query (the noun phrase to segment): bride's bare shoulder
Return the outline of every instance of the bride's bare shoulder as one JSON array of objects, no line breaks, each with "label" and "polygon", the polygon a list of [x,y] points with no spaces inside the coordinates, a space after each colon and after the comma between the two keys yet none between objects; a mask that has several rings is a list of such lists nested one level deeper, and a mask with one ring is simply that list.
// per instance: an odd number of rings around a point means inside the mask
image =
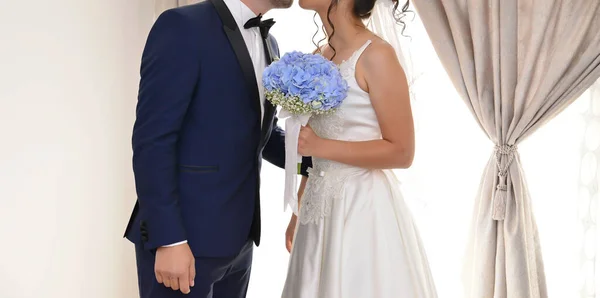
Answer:
[{"label": "bride's bare shoulder", "polygon": [[393,47],[386,41],[374,35],[371,39],[371,43],[369,47],[365,50],[365,54],[369,56],[375,56],[388,54],[391,52],[395,53],[395,51]]},{"label": "bride's bare shoulder", "polygon": [[394,65],[399,62],[395,50],[389,43],[382,39],[378,37],[372,39],[371,45],[367,47],[363,54],[364,59],[361,59],[365,68],[372,68],[376,69],[381,66],[390,64]]},{"label": "bride's bare shoulder", "polygon": [[[371,87],[385,85],[388,81],[390,85],[396,84],[399,78],[405,78],[405,74],[399,61],[395,49],[388,43],[381,39],[374,39],[369,47],[367,47],[357,65],[357,77],[361,77],[368,91]],[[360,84],[362,80],[358,80]]]}]

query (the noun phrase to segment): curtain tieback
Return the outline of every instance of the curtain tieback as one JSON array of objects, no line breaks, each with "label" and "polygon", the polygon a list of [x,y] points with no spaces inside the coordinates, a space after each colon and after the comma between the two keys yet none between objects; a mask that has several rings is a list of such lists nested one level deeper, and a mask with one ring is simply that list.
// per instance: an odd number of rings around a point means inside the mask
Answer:
[{"label": "curtain tieback", "polygon": [[[509,168],[514,159],[517,149],[516,145],[496,145],[495,148],[496,165],[498,170],[498,177],[499,179],[496,188],[493,200],[493,209],[492,218],[495,220],[504,220],[506,211],[507,190],[507,176]],[[503,157],[505,158],[503,164]]]}]

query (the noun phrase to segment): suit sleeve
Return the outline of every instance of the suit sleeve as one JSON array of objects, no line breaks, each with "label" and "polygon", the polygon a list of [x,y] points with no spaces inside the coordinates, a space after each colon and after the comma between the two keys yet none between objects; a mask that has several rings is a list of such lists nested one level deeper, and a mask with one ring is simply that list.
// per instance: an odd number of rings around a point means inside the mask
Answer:
[{"label": "suit sleeve", "polygon": [[[285,133],[277,124],[279,119],[275,118],[272,130],[271,135],[264,149],[263,154],[264,159],[277,166],[281,168],[285,168]],[[302,160],[302,165],[301,163],[299,174],[308,177],[307,169],[312,166],[312,157],[303,157]]]},{"label": "suit sleeve", "polygon": [[158,18],[150,32],[144,51],[141,64],[141,76],[132,142],[133,148],[133,168],[140,211],[141,224],[145,226],[147,235],[144,245],[144,249],[154,249],[158,247],[185,241],[186,237],[179,204],[177,145],[183,121],[198,81],[200,62],[199,45],[194,44],[193,28],[184,16],[175,11],[171,10],[165,12]]},{"label": "suit sleeve", "polygon": [[312,167],[312,157],[303,157],[300,169],[299,174],[303,176],[308,177],[308,168],[311,167]]}]

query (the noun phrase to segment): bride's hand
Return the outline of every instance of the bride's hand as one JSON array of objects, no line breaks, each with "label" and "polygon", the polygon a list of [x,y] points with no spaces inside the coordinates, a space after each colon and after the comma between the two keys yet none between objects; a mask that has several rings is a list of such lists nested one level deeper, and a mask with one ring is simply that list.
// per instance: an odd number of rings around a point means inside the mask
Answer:
[{"label": "bride's hand", "polygon": [[301,127],[298,143],[298,153],[303,156],[317,156],[317,151],[321,146],[323,139],[316,135],[316,134],[309,125]]},{"label": "bride's hand", "polygon": [[286,228],[285,239],[286,248],[291,254],[291,250],[293,246],[293,239],[297,221],[297,216],[293,214],[288,225],[287,230]]}]

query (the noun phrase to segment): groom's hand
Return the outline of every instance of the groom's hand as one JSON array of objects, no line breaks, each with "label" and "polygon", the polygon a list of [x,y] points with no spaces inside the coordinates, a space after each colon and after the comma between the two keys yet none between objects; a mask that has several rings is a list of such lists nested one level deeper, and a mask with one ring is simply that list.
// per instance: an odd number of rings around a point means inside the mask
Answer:
[{"label": "groom's hand", "polygon": [[190,294],[190,287],[194,287],[195,269],[195,259],[188,244],[186,243],[170,247],[162,247],[157,249],[155,261],[155,272],[157,281],[167,287],[169,287],[175,290],[179,290],[184,294]]}]

